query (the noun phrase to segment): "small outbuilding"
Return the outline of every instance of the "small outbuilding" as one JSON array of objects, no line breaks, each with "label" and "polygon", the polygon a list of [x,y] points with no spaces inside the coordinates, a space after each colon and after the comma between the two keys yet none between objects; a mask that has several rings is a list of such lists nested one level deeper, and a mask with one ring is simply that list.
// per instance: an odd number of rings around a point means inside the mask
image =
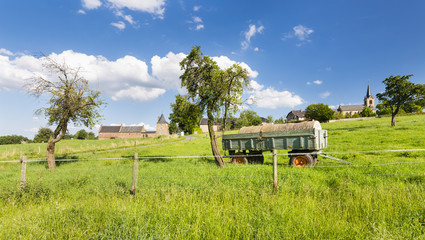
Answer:
[{"label": "small outbuilding", "polygon": [[293,110],[287,114],[286,119],[287,122],[294,121],[302,121],[306,119],[305,116],[305,111],[299,110]]}]

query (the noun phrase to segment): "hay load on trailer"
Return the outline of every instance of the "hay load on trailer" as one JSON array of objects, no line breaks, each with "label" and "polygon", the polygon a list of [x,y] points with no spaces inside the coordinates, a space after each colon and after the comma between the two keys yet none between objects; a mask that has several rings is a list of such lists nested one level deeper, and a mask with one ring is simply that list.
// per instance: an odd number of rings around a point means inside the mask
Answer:
[{"label": "hay load on trailer", "polygon": [[318,155],[322,153],[320,149],[327,148],[327,131],[322,129],[319,121],[307,121],[309,122],[278,124],[270,124],[258,126],[245,127],[241,128],[238,134],[224,135],[222,141],[223,150],[227,150],[233,162],[254,163],[263,163],[264,159],[263,152],[275,150],[292,150],[289,152],[290,158],[290,165],[299,166],[313,166],[317,161]]}]

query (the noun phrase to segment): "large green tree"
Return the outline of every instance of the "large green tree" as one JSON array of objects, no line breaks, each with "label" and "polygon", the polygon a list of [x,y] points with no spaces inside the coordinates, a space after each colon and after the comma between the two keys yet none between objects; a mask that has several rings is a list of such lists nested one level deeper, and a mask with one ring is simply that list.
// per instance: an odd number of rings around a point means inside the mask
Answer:
[{"label": "large green tree", "polygon": [[401,109],[416,105],[421,107],[421,109],[425,107],[425,84],[414,84],[408,80],[412,75],[406,75],[402,76],[398,75],[396,76],[391,76],[383,81],[385,87],[385,91],[381,93],[376,94],[377,98],[382,102],[383,107],[391,109],[391,126],[396,126],[396,116],[400,111]]},{"label": "large green tree", "polygon": [[176,95],[175,103],[171,103],[171,108],[172,112],[171,112],[169,117],[171,124],[178,124],[178,128],[184,131],[185,133],[192,134],[194,128],[199,127],[199,123],[202,116],[202,111],[198,105],[190,102],[186,97],[180,95]]},{"label": "large green tree", "polygon": [[254,126],[258,125],[262,123],[261,117],[254,111],[250,110],[245,110],[240,113],[239,124],[241,126]]},{"label": "large green tree", "polygon": [[[247,70],[236,64],[225,70],[221,70],[213,59],[203,54],[199,46],[195,46],[191,51],[187,57],[180,62],[181,69],[185,72],[180,76],[182,86],[187,89],[189,98],[199,105],[202,111],[207,113],[208,121],[208,127],[212,152],[219,167],[224,167],[224,161],[219,150],[215,133],[213,127],[214,121],[219,118],[223,119],[223,125],[226,125],[226,120],[230,113],[236,112],[242,102],[242,93],[245,87],[249,84],[248,79],[248,74]],[[226,127],[222,126],[223,130]]]},{"label": "large green tree", "polygon": [[45,95],[49,96],[48,106],[41,108],[36,111],[37,114],[43,114],[48,120],[48,124],[56,126],[50,136],[47,145],[47,154],[48,168],[53,171],[56,167],[55,158],[55,144],[63,139],[67,131],[69,122],[73,122],[75,126],[79,126],[83,125],[90,128],[99,120],[101,116],[97,109],[104,103],[99,98],[101,92],[91,90],[87,81],[80,73],[80,69],[75,69],[68,66],[65,61],[61,62],[49,57],[43,57],[44,63],[44,68],[52,75],[48,77],[40,75],[35,75],[27,85],[28,92],[38,97]]},{"label": "large green tree", "polygon": [[327,105],[322,103],[317,103],[319,104],[312,104],[307,107],[305,111],[305,114],[306,118],[311,119],[317,120],[321,122],[327,122],[332,119],[334,118],[334,116],[335,112]]},{"label": "large green tree", "polygon": [[54,132],[49,128],[40,128],[35,136],[33,140],[36,143],[47,142],[52,134]]}]

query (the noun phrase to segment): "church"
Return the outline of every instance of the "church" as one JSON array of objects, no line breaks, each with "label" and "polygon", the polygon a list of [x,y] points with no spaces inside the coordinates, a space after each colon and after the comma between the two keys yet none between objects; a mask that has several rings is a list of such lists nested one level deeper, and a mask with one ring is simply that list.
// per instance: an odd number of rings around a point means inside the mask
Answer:
[{"label": "church", "polygon": [[362,112],[365,107],[365,106],[369,107],[372,111],[376,113],[375,104],[375,100],[371,93],[370,88],[370,87],[368,84],[366,96],[364,98],[364,104],[362,105],[340,105],[337,110],[337,111],[342,113],[345,116],[349,115],[350,116],[351,116],[357,113],[357,114],[361,114],[359,113]]}]

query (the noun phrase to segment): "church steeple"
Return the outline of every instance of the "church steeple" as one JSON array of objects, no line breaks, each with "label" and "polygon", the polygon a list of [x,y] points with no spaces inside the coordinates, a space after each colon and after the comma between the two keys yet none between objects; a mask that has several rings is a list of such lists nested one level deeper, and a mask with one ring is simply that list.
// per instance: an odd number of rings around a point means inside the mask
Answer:
[{"label": "church steeple", "polygon": [[372,109],[373,110],[375,110],[375,100],[371,93],[370,86],[368,83],[367,91],[366,95],[364,99],[364,106],[366,106]]},{"label": "church steeple", "polygon": [[367,98],[371,97],[371,93],[369,83],[368,85],[366,97]]}]

